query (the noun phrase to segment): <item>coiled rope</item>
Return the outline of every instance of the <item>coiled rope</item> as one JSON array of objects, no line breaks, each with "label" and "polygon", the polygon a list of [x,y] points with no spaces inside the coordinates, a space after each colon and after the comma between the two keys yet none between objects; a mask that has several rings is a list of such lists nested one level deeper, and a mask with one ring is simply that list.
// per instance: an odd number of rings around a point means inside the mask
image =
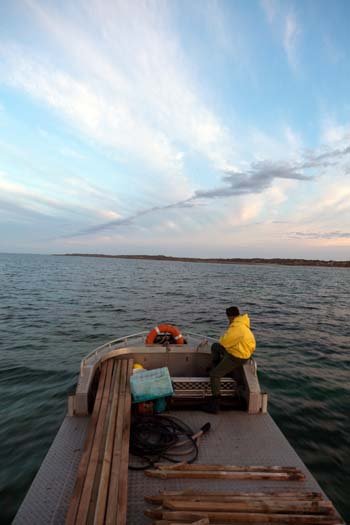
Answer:
[{"label": "coiled rope", "polygon": [[[171,462],[186,461],[188,464],[194,462],[198,456],[197,434],[184,422],[172,416],[156,415],[138,415],[132,417],[130,439],[130,453],[137,460],[128,465],[130,469],[138,470],[142,470],[150,467],[161,460],[167,460]],[[210,424],[208,423],[202,427],[200,435],[209,430]]]}]

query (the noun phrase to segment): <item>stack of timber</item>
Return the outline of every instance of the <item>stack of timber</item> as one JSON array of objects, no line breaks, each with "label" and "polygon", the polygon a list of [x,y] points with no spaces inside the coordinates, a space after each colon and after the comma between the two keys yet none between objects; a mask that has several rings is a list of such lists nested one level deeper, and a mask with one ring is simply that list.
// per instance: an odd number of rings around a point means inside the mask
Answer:
[{"label": "stack of timber", "polygon": [[125,525],[126,521],[127,503],[127,488],[130,424],[131,400],[129,381],[133,364],[132,360],[116,360],[110,359],[102,364],[98,389],[81,460],[78,469],[76,482],[66,519],[66,525],[105,524]]},{"label": "stack of timber", "polygon": [[269,466],[245,466],[192,464],[180,463],[176,465],[162,464],[157,464],[155,469],[146,470],[145,474],[150,477],[165,479],[183,478],[190,479],[215,479],[248,480],[263,480],[286,481],[301,481],[305,479],[303,472],[295,467]]},{"label": "stack of timber", "polygon": [[199,525],[212,524],[221,525],[234,523],[239,524],[255,523],[255,525],[268,523],[278,525],[286,524],[291,525],[344,525],[335,510],[331,502],[325,499],[321,493],[313,492],[295,492],[291,491],[277,492],[201,492],[189,490],[191,491],[163,491],[159,495],[144,497],[147,502],[158,506],[152,509],[147,509],[144,514],[153,520],[153,525],[183,525],[187,523]]}]

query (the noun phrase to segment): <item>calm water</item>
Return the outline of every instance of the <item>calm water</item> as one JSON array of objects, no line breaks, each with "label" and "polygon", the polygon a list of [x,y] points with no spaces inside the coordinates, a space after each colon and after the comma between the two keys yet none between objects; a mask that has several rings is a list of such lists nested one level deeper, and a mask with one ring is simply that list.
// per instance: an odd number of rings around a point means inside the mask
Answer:
[{"label": "calm water", "polygon": [[23,255],[0,255],[0,523],[9,523],[25,494],[60,425],[65,413],[67,392],[74,389],[80,362],[83,356],[106,340],[151,327],[160,322],[170,322],[197,332],[217,337],[226,325],[224,310],[227,305],[236,304],[249,313],[258,343],[256,354],[262,386],[270,393],[270,411],[280,427],[321,485],[333,500],[345,519],[350,520],[350,452],[349,448],[350,368],[349,342],[350,270],[341,269],[264,266],[239,266],[95,259]]}]

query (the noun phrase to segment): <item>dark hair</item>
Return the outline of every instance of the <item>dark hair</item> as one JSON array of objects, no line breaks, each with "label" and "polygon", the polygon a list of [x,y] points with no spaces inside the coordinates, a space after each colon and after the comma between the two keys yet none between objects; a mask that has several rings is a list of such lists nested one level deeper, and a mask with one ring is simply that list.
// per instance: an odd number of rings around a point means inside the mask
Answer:
[{"label": "dark hair", "polygon": [[226,315],[231,318],[231,317],[234,318],[240,315],[240,313],[238,307],[234,306],[232,306],[226,309]]}]

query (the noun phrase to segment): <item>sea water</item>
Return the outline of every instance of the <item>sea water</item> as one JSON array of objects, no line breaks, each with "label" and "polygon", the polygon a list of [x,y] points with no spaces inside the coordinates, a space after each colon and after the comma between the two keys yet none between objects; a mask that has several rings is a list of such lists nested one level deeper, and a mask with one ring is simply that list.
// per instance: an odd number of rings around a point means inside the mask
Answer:
[{"label": "sea water", "polygon": [[350,520],[350,417],[350,321],[350,270],[333,268],[210,264],[31,255],[0,255],[0,520],[2,524],[10,523],[42,461],[65,415],[67,393],[75,388],[81,359],[92,350],[108,340],[154,327],[157,323],[171,323],[183,328],[218,338],[226,327],[225,307],[235,305],[249,314],[257,342],[256,357],[260,382],[263,389],[269,392],[269,410],[281,429],[346,520]]}]

